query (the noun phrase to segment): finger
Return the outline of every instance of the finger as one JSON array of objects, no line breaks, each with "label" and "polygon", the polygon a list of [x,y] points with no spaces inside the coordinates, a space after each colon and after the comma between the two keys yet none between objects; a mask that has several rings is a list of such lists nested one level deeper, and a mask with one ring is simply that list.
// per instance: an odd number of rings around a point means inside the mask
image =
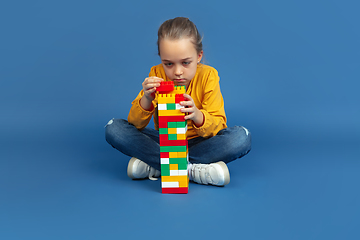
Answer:
[{"label": "finger", "polygon": [[194,117],[194,113],[187,115],[183,118],[186,120],[192,119]]},{"label": "finger", "polygon": [[146,88],[151,89],[149,88],[159,87],[160,85],[160,83],[148,83],[147,85],[146,83]]},{"label": "finger", "polygon": [[193,113],[194,111],[194,109],[192,108],[182,108],[179,110],[183,113]]},{"label": "finger", "polygon": [[185,98],[190,101],[194,101],[193,100],[190,95],[186,94],[183,94],[184,98]]},{"label": "finger", "polygon": [[194,106],[193,102],[191,101],[181,101],[180,104],[181,106],[185,106],[189,107],[190,105],[190,107]]},{"label": "finger", "polygon": [[151,95],[154,91],[155,92],[156,89],[154,88],[152,88],[145,91],[146,96],[147,95]]},{"label": "finger", "polygon": [[146,79],[150,82],[160,82],[165,81],[161,78],[155,77],[150,77]]}]

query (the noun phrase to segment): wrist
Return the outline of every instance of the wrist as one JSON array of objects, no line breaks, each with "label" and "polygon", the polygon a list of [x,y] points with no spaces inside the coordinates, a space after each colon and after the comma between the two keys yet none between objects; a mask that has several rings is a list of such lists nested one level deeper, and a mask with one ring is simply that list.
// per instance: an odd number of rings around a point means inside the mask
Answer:
[{"label": "wrist", "polygon": [[194,125],[198,128],[202,126],[204,124],[205,118],[203,113],[201,112],[203,111],[198,110],[198,114],[197,114],[195,119],[193,121]]},{"label": "wrist", "polygon": [[143,96],[140,100],[139,103],[142,108],[147,111],[152,111],[154,107],[153,108],[152,100],[148,99],[144,94]]}]

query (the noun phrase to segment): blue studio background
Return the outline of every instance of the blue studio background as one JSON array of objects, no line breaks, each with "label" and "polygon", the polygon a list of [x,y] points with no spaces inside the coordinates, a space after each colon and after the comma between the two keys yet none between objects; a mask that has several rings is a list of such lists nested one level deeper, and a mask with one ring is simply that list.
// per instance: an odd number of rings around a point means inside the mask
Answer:
[{"label": "blue studio background", "polygon": [[[0,2],[0,239],[125,239],[164,238],[183,239],[359,239],[360,203],[359,185],[360,149],[359,73],[360,63],[359,3],[355,1],[260,1],[79,1],[15,1]],[[159,63],[156,46],[157,29],[163,21],[178,16],[186,16],[193,20],[203,34],[206,63],[216,68],[219,72],[229,125],[243,125],[252,132],[253,145],[250,154],[230,164],[231,182],[225,188],[192,184],[188,195],[162,195],[159,181],[133,181],[126,176],[127,158],[105,142],[104,125],[112,118],[126,118],[132,101],[141,89],[141,84],[152,66]]]}]

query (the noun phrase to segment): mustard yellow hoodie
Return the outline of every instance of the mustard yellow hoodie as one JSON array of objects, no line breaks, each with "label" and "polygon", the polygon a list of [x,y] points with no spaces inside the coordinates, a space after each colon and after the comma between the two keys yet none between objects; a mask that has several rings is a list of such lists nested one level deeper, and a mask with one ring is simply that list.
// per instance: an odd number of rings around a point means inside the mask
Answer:
[{"label": "mustard yellow hoodie", "polygon": [[[199,136],[206,138],[214,136],[221,130],[227,127],[226,122],[226,117],[224,107],[224,101],[220,89],[218,71],[212,67],[202,64],[198,64],[197,70],[186,91],[193,99],[196,106],[204,115],[204,124],[200,127],[196,127],[191,120],[188,120],[188,125],[187,138],[190,139]],[[140,104],[140,100],[144,94],[142,89],[133,102],[128,117],[128,122],[132,124],[140,130],[146,127],[153,115],[154,117],[154,126],[156,130],[158,130],[157,99],[154,99],[153,104],[154,108],[150,111],[147,111],[142,108]],[[166,75],[162,64],[152,67],[148,77],[155,76],[163,79],[166,81],[171,81]]]}]

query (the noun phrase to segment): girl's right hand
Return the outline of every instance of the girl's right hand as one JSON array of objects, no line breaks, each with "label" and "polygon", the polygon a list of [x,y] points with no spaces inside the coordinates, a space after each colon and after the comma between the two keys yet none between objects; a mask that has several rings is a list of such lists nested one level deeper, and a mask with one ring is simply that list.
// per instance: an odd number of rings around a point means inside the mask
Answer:
[{"label": "girl's right hand", "polygon": [[165,81],[161,78],[155,77],[147,77],[142,84],[143,88],[144,95],[149,101],[153,101],[155,97],[155,94],[156,88],[160,86],[160,82]]}]

